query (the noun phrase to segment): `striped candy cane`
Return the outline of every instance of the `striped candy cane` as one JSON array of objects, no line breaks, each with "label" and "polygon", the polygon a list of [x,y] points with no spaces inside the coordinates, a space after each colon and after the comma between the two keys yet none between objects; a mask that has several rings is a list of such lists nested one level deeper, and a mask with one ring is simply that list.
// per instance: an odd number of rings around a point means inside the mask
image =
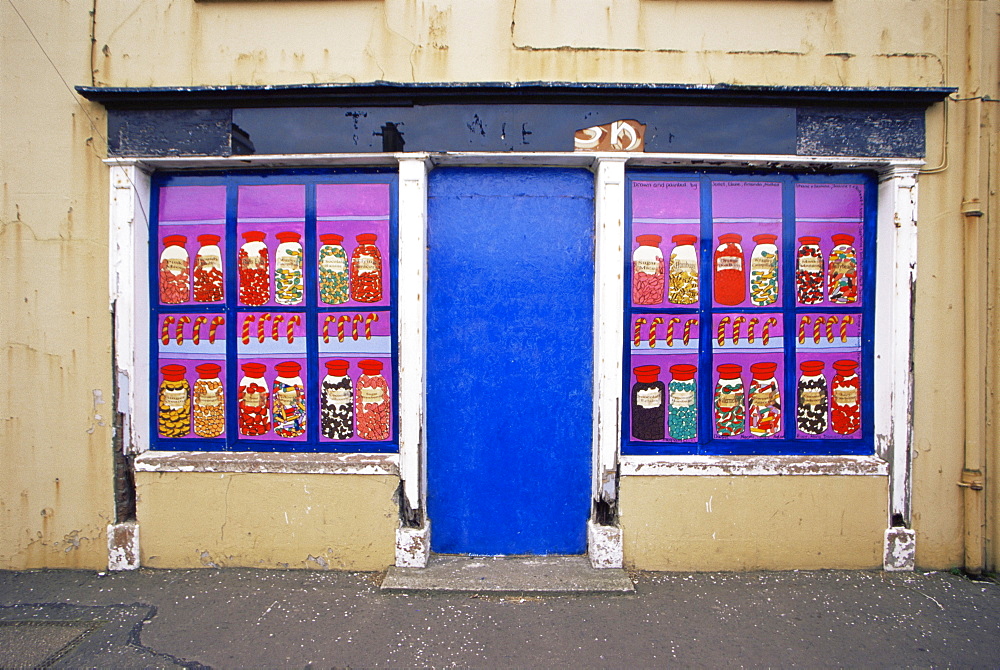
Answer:
[{"label": "striped candy cane", "polygon": [[296,314],[289,317],[287,328],[287,341],[289,344],[293,343],[295,335],[294,330],[295,330],[295,326],[301,324],[301,317]]},{"label": "striped candy cane", "polygon": [[733,328],[732,341],[734,345],[738,345],[740,340],[740,329],[742,323],[746,322],[746,317],[741,315],[734,319],[733,324]]},{"label": "striped candy cane", "polygon": [[184,325],[192,322],[189,316],[185,315],[178,319],[177,326],[175,331],[175,335],[176,343],[179,345],[183,344],[184,338]]},{"label": "striped candy cane", "polygon": [[280,337],[280,325],[284,318],[284,314],[276,314],[272,320],[272,329],[271,336],[273,341],[278,341]]},{"label": "striped candy cane", "polygon": [[827,317],[826,324],[826,334],[828,343],[833,343],[835,339],[834,330],[834,325],[838,322],[838,318],[836,315],[832,315]]},{"label": "striped candy cane", "polygon": [[806,327],[810,322],[810,317],[806,315],[801,317],[798,334],[798,344],[804,344],[806,336]]},{"label": "striped candy cane", "polygon": [[649,347],[651,348],[655,348],[656,344],[658,325],[664,324],[664,319],[661,317],[657,317],[652,320],[650,326],[648,339]]},{"label": "striped candy cane", "polygon": [[335,314],[328,314],[325,318],[323,327],[322,331],[322,335],[324,343],[329,343],[329,325],[331,321],[336,321],[337,315]]},{"label": "striped candy cane", "polygon": [[257,326],[257,338],[259,343],[263,343],[266,338],[266,322],[271,319],[271,315],[269,313],[265,313],[260,315],[259,320]]},{"label": "striped candy cane", "polygon": [[823,316],[817,316],[813,322],[813,338],[814,344],[818,344],[822,336],[823,325],[825,320]]},{"label": "striped candy cane", "polygon": [[255,316],[252,314],[248,314],[244,317],[241,334],[241,340],[243,345],[248,345],[250,341],[250,325],[255,320]]},{"label": "striped candy cane", "polygon": [[641,334],[641,327],[647,323],[647,319],[640,317],[635,320],[633,341],[636,348],[640,346],[642,341]]},{"label": "striped candy cane", "polygon": [[206,323],[208,322],[208,318],[204,316],[200,316],[195,319],[193,326],[192,335],[192,341],[194,345],[198,345],[200,341],[200,331],[202,324]]},{"label": "striped candy cane", "polygon": [[364,335],[366,340],[371,340],[372,334],[371,328],[371,324],[378,321],[379,318],[377,313],[369,313],[368,317],[365,320],[365,333]]},{"label": "striped candy cane", "polygon": [[853,325],[854,321],[853,316],[845,315],[841,322],[840,329],[840,333],[841,341],[845,343],[847,342],[847,327],[849,323]]},{"label": "striped candy cane", "polygon": [[731,316],[726,316],[721,319],[718,325],[717,334],[717,338],[719,346],[723,346],[725,342],[725,330],[731,319]]},{"label": "striped candy cane", "polygon": [[751,317],[748,324],[747,339],[750,344],[753,344],[755,340],[755,326],[759,323],[759,319],[756,317]]},{"label": "striped candy cane", "polygon": [[345,333],[344,331],[345,323],[350,322],[351,318],[349,315],[343,314],[338,317],[337,323],[337,337],[339,342],[343,342],[345,338]]},{"label": "striped candy cane", "polygon": [[176,317],[169,315],[164,318],[161,328],[161,341],[163,345],[168,345],[170,341],[169,327],[174,323]]},{"label": "striped candy cane", "polygon": [[683,342],[685,346],[689,343],[692,326],[698,324],[698,318],[692,318],[687,320],[686,320],[683,331]]},{"label": "striped candy cane", "polygon": [[778,323],[777,319],[773,317],[769,317],[765,322],[763,327],[762,338],[762,343],[765,347],[768,343],[770,338],[770,325],[777,325]]},{"label": "striped candy cane", "polygon": [[225,324],[225,318],[220,315],[214,317],[210,323],[209,336],[209,343],[214,344],[218,327]]},{"label": "striped candy cane", "polygon": [[672,317],[667,324],[666,343],[668,347],[673,347],[674,337],[674,328],[675,324],[680,324],[681,320],[679,317]]},{"label": "striped candy cane", "polygon": [[355,314],[352,320],[352,337],[355,342],[359,339],[358,324],[363,321],[363,317],[359,314]]}]

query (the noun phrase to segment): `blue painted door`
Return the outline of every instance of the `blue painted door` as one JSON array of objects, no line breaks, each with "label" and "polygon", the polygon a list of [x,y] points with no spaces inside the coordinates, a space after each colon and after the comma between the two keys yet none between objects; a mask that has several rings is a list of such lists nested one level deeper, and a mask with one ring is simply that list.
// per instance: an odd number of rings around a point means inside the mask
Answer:
[{"label": "blue painted door", "polygon": [[427,386],[428,510],[432,526],[432,548],[435,552],[479,555],[578,554],[586,552],[586,523],[589,515],[592,414],[592,354],[594,253],[593,176],[588,171],[544,168],[492,169],[441,168],[429,173]]}]

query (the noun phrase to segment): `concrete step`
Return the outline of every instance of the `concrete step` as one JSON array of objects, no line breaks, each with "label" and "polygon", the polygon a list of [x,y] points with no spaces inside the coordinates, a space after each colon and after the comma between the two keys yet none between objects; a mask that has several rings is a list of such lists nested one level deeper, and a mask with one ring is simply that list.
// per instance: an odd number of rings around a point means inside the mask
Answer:
[{"label": "concrete step", "polygon": [[591,593],[618,594],[635,593],[634,585],[624,569],[594,569],[586,556],[553,556],[479,557],[432,555],[426,568],[406,568],[390,567],[381,585],[383,592],[470,592],[516,594],[568,594]]}]

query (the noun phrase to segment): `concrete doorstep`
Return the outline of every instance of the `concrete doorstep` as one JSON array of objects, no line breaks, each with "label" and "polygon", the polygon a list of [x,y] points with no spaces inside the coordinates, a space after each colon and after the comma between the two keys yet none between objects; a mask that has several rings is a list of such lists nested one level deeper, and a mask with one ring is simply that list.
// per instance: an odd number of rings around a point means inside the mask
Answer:
[{"label": "concrete doorstep", "polygon": [[431,555],[426,568],[406,568],[390,567],[381,584],[381,590],[387,592],[471,592],[517,594],[563,594],[586,593],[621,594],[634,593],[634,584],[624,569],[596,569],[591,567],[589,559],[583,556],[478,557]]}]

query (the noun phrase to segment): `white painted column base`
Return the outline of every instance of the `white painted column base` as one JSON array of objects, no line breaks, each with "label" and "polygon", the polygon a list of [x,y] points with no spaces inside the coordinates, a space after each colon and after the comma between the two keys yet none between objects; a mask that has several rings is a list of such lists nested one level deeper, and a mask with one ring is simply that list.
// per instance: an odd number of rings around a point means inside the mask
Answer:
[{"label": "white painted column base", "polygon": [[598,569],[623,568],[623,533],[621,527],[600,525],[591,520],[588,524],[588,553],[592,567]]},{"label": "white painted column base", "polygon": [[127,522],[118,524],[110,524],[107,528],[108,550],[108,570],[114,571],[137,570],[140,566],[139,525],[135,522]]},{"label": "white painted column base", "polygon": [[915,543],[916,535],[914,530],[901,527],[890,527],[885,532],[884,555],[883,566],[885,571],[898,572],[911,571],[915,570]]},{"label": "white painted column base", "polygon": [[396,533],[395,567],[426,568],[430,552],[430,520],[427,520],[423,527],[418,528],[398,527]]}]

